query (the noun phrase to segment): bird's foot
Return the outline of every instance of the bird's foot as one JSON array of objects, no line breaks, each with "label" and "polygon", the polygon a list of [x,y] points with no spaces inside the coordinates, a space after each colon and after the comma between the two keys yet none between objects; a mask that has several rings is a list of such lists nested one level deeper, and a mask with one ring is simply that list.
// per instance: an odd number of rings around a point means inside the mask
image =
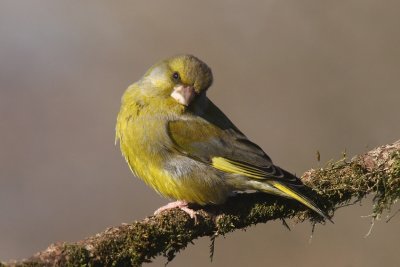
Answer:
[{"label": "bird's foot", "polygon": [[185,201],[174,201],[176,202],[171,202],[166,205],[161,207],[154,212],[154,215],[157,215],[164,211],[170,210],[171,209],[178,208],[185,212],[186,213],[193,219],[196,221],[197,221],[197,216],[196,218],[197,213],[196,211],[188,207],[189,203]]}]

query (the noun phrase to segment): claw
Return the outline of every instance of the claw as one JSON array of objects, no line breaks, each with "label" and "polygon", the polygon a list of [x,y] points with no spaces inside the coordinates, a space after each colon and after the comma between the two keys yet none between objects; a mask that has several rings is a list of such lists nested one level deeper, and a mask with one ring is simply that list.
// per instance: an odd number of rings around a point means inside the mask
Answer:
[{"label": "claw", "polygon": [[178,208],[180,209],[186,213],[193,219],[197,222],[197,213],[195,210],[191,209],[188,207],[189,203],[185,201],[177,201],[169,203],[166,205],[161,207],[154,212],[154,215],[157,215],[163,212],[171,209]]}]

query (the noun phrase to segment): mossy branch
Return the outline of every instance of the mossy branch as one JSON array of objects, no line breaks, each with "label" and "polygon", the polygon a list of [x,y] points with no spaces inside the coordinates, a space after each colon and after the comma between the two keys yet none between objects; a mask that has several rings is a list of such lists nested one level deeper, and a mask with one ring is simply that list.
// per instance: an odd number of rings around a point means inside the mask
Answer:
[{"label": "mossy branch", "polygon": [[[139,266],[159,255],[165,256],[168,260],[172,260],[179,250],[184,248],[195,239],[200,237],[221,235],[259,223],[263,223],[271,220],[293,218],[298,221],[310,220],[314,222],[321,222],[321,217],[294,201],[258,193],[251,194],[240,194],[232,198],[223,206],[200,209],[196,222],[185,213],[177,209],[168,211],[156,216],[151,216],[143,220],[110,228],[94,236],[75,243],[60,243],[52,245],[44,251],[37,253],[29,259],[18,262],[9,262],[5,265],[16,266]],[[335,209],[352,200],[359,201],[368,194],[373,193],[374,197],[373,215],[377,217],[385,210],[389,210],[393,203],[400,198],[400,140],[392,144],[383,146],[349,160],[344,158],[336,162],[329,162],[326,167],[318,169],[312,169],[303,174],[302,181],[311,188],[318,204],[333,215]],[[209,216],[210,211],[216,216]]]}]

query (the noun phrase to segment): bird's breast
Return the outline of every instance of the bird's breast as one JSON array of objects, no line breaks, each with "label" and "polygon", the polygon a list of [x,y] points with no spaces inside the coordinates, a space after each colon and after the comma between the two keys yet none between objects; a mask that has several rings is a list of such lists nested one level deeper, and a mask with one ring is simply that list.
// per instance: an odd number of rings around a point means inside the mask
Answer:
[{"label": "bird's breast", "polygon": [[208,165],[185,156],[175,150],[168,135],[166,124],[163,120],[154,117],[131,120],[125,125],[123,133],[120,139],[120,144],[121,150],[132,171],[141,179],[160,194],[171,199],[185,200],[192,203],[196,203],[201,205],[215,203],[215,204],[224,202],[230,191],[223,179]]}]

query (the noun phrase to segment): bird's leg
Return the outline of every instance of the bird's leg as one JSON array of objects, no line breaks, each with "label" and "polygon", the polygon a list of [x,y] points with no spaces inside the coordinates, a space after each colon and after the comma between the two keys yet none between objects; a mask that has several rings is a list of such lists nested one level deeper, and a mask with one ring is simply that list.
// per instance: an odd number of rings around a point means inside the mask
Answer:
[{"label": "bird's leg", "polygon": [[185,201],[181,201],[179,200],[177,201],[168,203],[167,205],[161,207],[154,212],[154,215],[160,214],[161,212],[175,208],[178,208],[187,213],[191,218],[196,220],[196,211],[188,207],[189,203]]}]

